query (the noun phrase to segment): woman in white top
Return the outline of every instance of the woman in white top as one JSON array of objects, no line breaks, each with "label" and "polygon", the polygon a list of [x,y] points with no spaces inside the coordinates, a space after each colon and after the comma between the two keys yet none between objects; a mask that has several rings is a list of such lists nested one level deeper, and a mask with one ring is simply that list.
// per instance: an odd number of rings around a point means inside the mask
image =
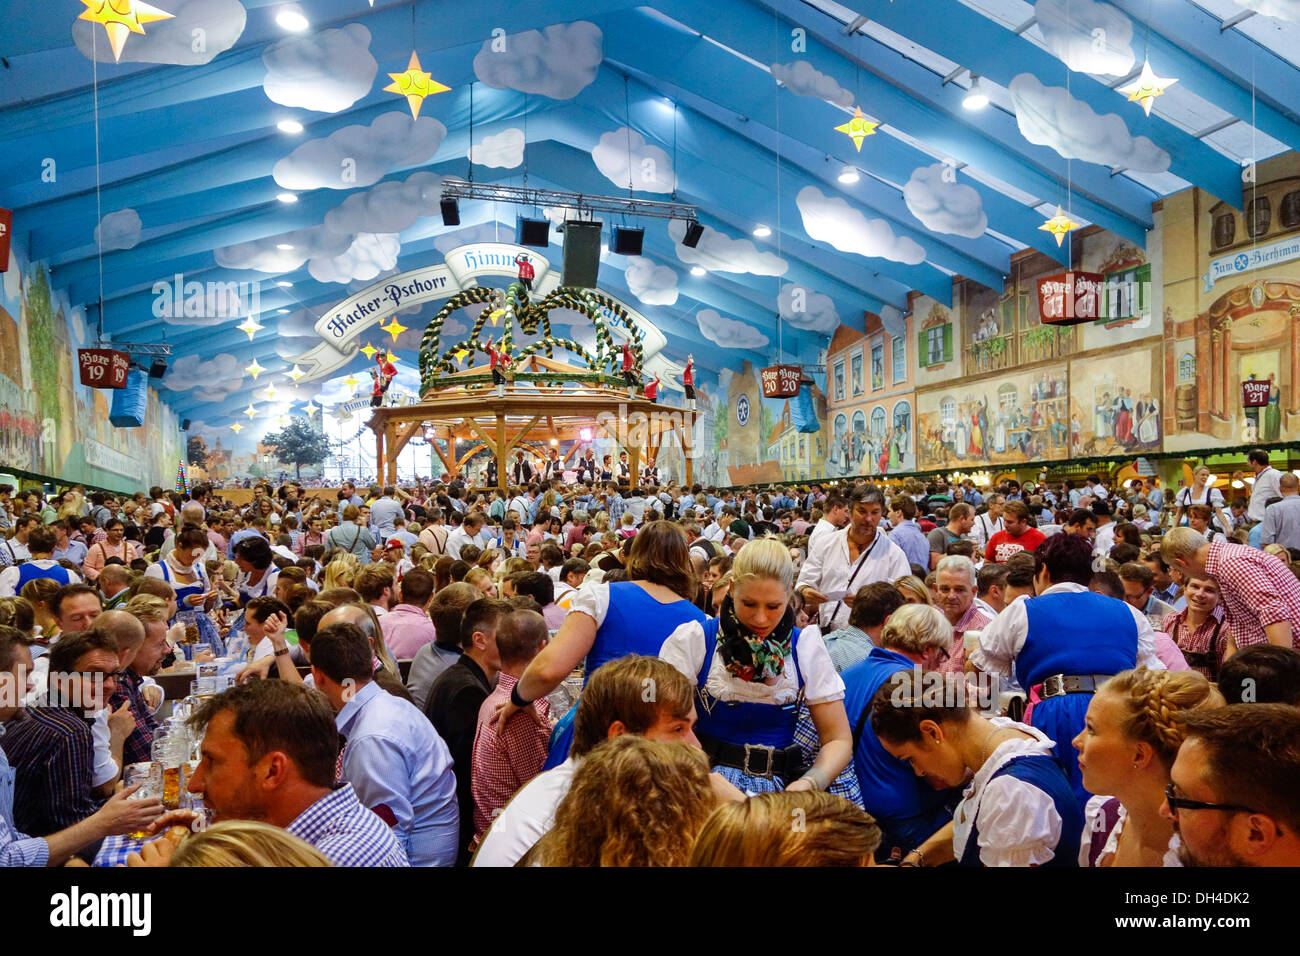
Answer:
[{"label": "woman in white top", "polygon": [[1186,524],[1187,510],[1194,504],[1203,504],[1209,506],[1215,514],[1215,524],[1220,531],[1225,533],[1233,527],[1232,521],[1224,514],[1224,499],[1220,490],[1213,486],[1211,473],[1207,466],[1201,464],[1193,471],[1193,485],[1181,488],[1175,497],[1176,511],[1174,522],[1175,526]]},{"label": "woman in white top", "polygon": [[[843,701],[845,688],[817,631],[809,630],[804,638],[796,627],[790,603],[795,572],[788,550],[777,538],[752,540],[740,552],[733,566],[731,587],[717,618],[681,624],[664,643],[658,654],[697,684],[697,735],[716,770],[741,789],[752,791],[827,789],[845,768],[852,756],[851,733]],[[811,769],[803,767],[803,755],[794,738],[800,703],[806,701],[821,745]]]},{"label": "woman in white top", "polygon": [[1063,768],[1051,753],[1055,742],[1033,727],[1000,717],[986,718],[973,711],[963,679],[911,670],[901,671],[880,687],[870,705],[872,727],[884,749],[937,787],[953,787],[968,783],[951,821],[903,859],[903,865],[926,866],[955,861],[964,866],[1076,866],[1083,814]]},{"label": "woman in white top", "polygon": [[1086,789],[1096,794],[1087,804],[1079,857],[1079,866],[1109,867],[1180,865],[1169,851],[1174,822],[1161,813],[1170,779],[1170,770],[1184,735],[1179,713],[1223,706],[1224,698],[1204,676],[1194,671],[1155,671],[1139,668],[1121,672],[1104,683],[1089,703],[1085,727],[1073,741]]}]

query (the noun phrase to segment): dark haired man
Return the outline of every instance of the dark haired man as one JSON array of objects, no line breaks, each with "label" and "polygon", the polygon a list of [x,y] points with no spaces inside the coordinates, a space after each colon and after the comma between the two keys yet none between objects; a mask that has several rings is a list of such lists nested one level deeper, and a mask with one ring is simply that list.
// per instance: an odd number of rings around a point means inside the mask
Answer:
[{"label": "dark haired man", "polygon": [[56,541],[56,533],[52,528],[43,526],[32,527],[27,537],[27,547],[31,557],[26,562],[0,571],[0,597],[16,597],[28,582],[41,578],[51,578],[63,586],[80,583],[81,579],[78,574],[63,567],[53,557]]},{"label": "dark haired man", "polygon": [[861,588],[853,600],[851,613],[846,626],[822,636],[837,672],[841,673],[868,656],[873,648],[878,646],[880,634],[889,617],[904,603],[900,592],[888,581],[878,581]]}]

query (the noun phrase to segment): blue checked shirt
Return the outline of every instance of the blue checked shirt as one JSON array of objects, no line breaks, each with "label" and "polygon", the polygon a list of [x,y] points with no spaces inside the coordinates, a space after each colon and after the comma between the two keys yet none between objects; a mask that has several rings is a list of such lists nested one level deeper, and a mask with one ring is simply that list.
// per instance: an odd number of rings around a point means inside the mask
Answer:
[{"label": "blue checked shirt", "polygon": [[623,513],[627,510],[627,501],[620,495],[616,494],[608,500],[609,526],[611,531],[615,530],[619,527]]},{"label": "blue checked shirt", "polygon": [[[13,815],[14,786],[16,773],[9,764],[2,748],[0,748],[0,867],[23,866],[39,867],[45,866],[48,860],[49,848],[45,840],[38,837],[29,837],[14,828]],[[4,725],[0,723],[0,738],[4,732]]]},{"label": "blue checked shirt", "polygon": [[[800,702],[794,737],[794,741],[801,749],[806,766],[812,766],[820,750],[820,740],[807,703]],[[829,792],[841,796],[858,807],[863,808],[863,799],[854,765],[851,760],[846,768],[829,787]]]},{"label": "blue checked shirt", "polygon": [[352,867],[409,867],[408,858],[390,827],[376,814],[362,805],[351,785],[345,783],[316,801],[291,822],[285,829],[314,846],[337,866]]}]

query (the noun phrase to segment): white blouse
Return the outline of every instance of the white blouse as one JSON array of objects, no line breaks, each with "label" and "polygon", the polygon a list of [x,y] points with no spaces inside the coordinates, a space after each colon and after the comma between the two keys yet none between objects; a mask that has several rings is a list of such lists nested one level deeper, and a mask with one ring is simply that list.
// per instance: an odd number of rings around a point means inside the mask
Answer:
[{"label": "white blouse", "polygon": [[[1112,798],[1104,795],[1097,795],[1090,798],[1085,807],[1084,825],[1080,841],[1079,867],[1089,867],[1090,848],[1093,836],[1105,826],[1105,817],[1102,811],[1104,804]],[[1104,860],[1115,855],[1118,847],[1118,842],[1127,818],[1127,812],[1122,804],[1118,804],[1116,821],[1097,859],[1096,867],[1105,866]],[[1178,856],[1179,836],[1175,833],[1162,861],[1162,867],[1183,867],[1182,863]]]},{"label": "white blouse", "polygon": [[986,866],[1020,867],[1046,864],[1054,858],[1054,850],[1062,834],[1062,821],[1050,796],[1042,790],[1007,774],[992,780],[993,775],[1014,757],[1029,754],[1052,755],[1053,741],[1036,728],[1002,717],[994,717],[990,722],[998,728],[1011,728],[1033,736],[1032,740],[1017,738],[1003,742],[976,773],[954,812],[954,850],[957,860],[962,860],[974,823],[978,824],[979,859]]},{"label": "white blouse", "polygon": [[[765,703],[780,706],[794,702],[799,694],[792,654],[787,657],[781,674],[772,685],[741,680],[727,671],[717,645],[706,681],[705,690],[720,701]],[[806,702],[811,705],[841,700],[845,697],[845,685],[835,669],[820,633],[814,627],[802,631],[797,643],[799,669],[804,681]],[[671,633],[659,651],[659,657],[671,664],[695,684],[704,662],[705,639],[702,624],[692,621],[681,625]]]}]

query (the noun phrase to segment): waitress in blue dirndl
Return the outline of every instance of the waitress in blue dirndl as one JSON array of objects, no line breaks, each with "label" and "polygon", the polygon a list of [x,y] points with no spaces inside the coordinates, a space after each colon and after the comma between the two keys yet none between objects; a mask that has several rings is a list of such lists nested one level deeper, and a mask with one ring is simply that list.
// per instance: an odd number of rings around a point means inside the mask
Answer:
[{"label": "waitress in blue dirndl", "polygon": [[[715,770],[740,789],[753,793],[795,789],[827,789],[851,760],[851,734],[843,703],[844,686],[819,635],[813,630],[805,640],[794,624],[794,613],[789,603],[795,573],[787,549],[775,538],[762,538],[745,545],[732,568],[732,585],[718,618],[684,624],[671,634],[658,654],[697,683],[697,734]],[[803,752],[794,738],[800,705],[806,701],[821,744],[811,768],[804,765]]]},{"label": "waitress in blue dirndl", "polygon": [[207,613],[215,605],[217,598],[201,562],[202,556],[209,544],[206,534],[201,529],[186,527],[176,537],[172,550],[166,557],[149,567],[145,574],[155,576],[170,584],[176,595],[177,613],[169,623],[193,623],[198,627],[199,643],[207,643],[215,656],[223,656],[225,648],[217,627]]}]

